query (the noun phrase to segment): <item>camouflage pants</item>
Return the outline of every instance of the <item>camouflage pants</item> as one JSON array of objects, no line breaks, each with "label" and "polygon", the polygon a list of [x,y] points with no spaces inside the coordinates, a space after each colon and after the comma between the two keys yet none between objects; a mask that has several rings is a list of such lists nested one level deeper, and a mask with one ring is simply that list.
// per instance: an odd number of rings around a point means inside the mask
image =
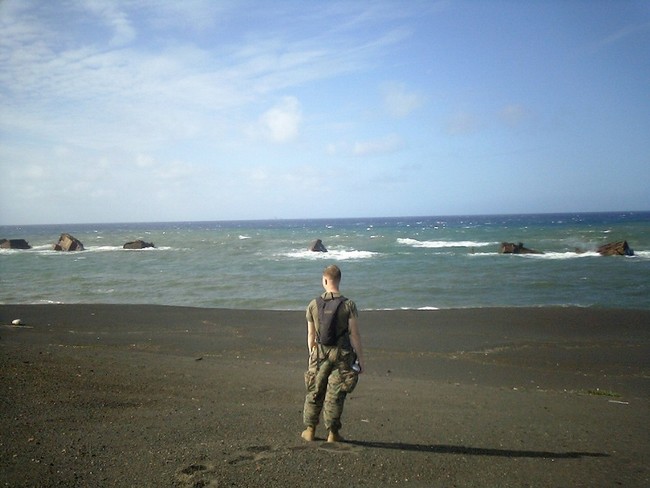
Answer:
[{"label": "camouflage pants", "polygon": [[356,354],[352,351],[342,349],[336,346],[332,347],[317,345],[313,350],[310,356],[308,369],[305,373],[305,383],[307,391],[304,405],[303,418],[305,426],[316,426],[319,422],[319,418],[322,410],[325,427],[329,430],[338,431],[341,426],[341,418],[344,402],[347,394],[353,391],[358,381],[358,374],[351,368],[356,358]]}]

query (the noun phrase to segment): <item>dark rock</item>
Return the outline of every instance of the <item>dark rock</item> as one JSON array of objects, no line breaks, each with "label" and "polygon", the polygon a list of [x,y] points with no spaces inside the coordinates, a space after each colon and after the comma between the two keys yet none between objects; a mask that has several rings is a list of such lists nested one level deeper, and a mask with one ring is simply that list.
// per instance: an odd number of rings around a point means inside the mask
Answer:
[{"label": "dark rock", "polygon": [[60,235],[58,242],[54,246],[54,250],[59,251],[83,251],[84,247],[82,243],[77,239],[69,234],[64,233]]},{"label": "dark rock", "polygon": [[142,240],[135,240],[137,241],[128,242],[123,245],[123,249],[138,249],[151,248],[155,247],[153,243],[148,243]]},{"label": "dark rock", "polygon": [[630,256],[634,256],[634,252],[628,245],[627,241],[617,241],[619,242],[610,243],[599,246],[597,250],[598,253],[604,256],[619,255]]},{"label": "dark rock", "polygon": [[5,249],[31,249],[31,247],[26,240],[22,239],[0,239],[0,248]]},{"label": "dark rock", "polygon": [[543,252],[528,248],[524,247],[523,243],[514,243],[502,242],[500,246],[499,253],[514,254],[543,254]]},{"label": "dark rock", "polygon": [[310,244],[309,250],[315,252],[328,252],[321,239],[317,239]]}]

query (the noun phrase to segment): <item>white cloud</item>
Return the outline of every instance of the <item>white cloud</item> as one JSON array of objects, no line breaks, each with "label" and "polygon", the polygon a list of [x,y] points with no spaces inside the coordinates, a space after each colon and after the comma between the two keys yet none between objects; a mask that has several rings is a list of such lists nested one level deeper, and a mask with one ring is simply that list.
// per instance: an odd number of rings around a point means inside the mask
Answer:
[{"label": "white cloud", "polygon": [[[115,50],[86,42],[79,36],[63,43],[54,41],[62,34],[56,27],[29,17],[15,19],[23,28],[14,27],[12,36],[0,44],[0,82],[6,96],[0,95],[5,115],[0,123],[11,121],[11,130],[21,125],[35,136],[101,150],[118,144],[140,151],[149,151],[163,143],[209,135],[215,144],[221,139],[233,144],[234,123],[245,126],[249,108],[281,91],[317,80],[360,69],[379,47],[384,47],[389,40],[381,38],[375,43],[349,44],[342,38],[323,44],[317,39],[303,39],[289,44],[275,37],[251,38],[237,45],[202,48],[191,43],[169,42],[148,50],[132,46]],[[264,138],[279,143],[293,141],[298,135],[302,119],[301,106],[295,97],[287,97],[258,118],[257,130]],[[124,14],[111,4],[93,3],[88,5],[116,34],[112,37],[128,41],[131,22],[122,22]]]},{"label": "white cloud", "polygon": [[473,114],[463,111],[459,111],[454,114],[448,119],[446,129],[450,135],[465,135],[473,133],[479,130],[481,126],[479,119]]},{"label": "white cloud", "polygon": [[278,143],[285,143],[296,139],[298,135],[301,121],[302,121],[302,113],[299,101],[294,97],[284,97],[280,102],[260,116],[258,126],[264,137],[273,142]]},{"label": "white cloud", "polygon": [[424,97],[417,93],[408,91],[403,83],[387,83],[382,88],[383,102],[389,114],[394,117],[401,118],[405,117],[423,105],[424,101]]},{"label": "white cloud", "polygon": [[523,122],[530,116],[530,112],[527,108],[522,105],[516,104],[511,104],[504,107],[499,114],[501,119],[508,125],[512,127],[518,126]]},{"label": "white cloud", "polygon": [[250,170],[246,172],[247,177],[246,179],[255,183],[264,183],[268,181],[270,177],[270,173],[266,168],[262,167],[255,167],[250,169]]},{"label": "white cloud", "polygon": [[391,134],[382,138],[371,140],[354,142],[352,149],[353,155],[363,157],[395,152],[402,148],[404,145],[402,138],[395,134]]},{"label": "white cloud", "polygon": [[47,172],[45,168],[41,165],[32,164],[32,165],[27,166],[24,173],[24,177],[29,180],[41,180],[46,176]]},{"label": "white cloud", "polygon": [[[321,168],[324,163],[347,170],[356,187],[368,186],[367,167],[351,158],[372,157],[373,173],[395,181],[399,165],[453,155],[461,164],[493,149],[498,131],[487,130],[469,146],[447,134],[464,135],[499,125],[519,128],[535,119],[553,121],[553,115],[572,107],[599,158],[641,159],[647,114],[639,108],[644,92],[647,17],[622,16],[617,25],[598,22],[598,26],[526,44],[524,69],[504,74],[504,57],[523,52],[516,46],[501,44],[512,35],[495,36],[475,29],[475,7],[458,8],[460,32],[437,13],[450,7],[447,1],[384,2],[308,2],[297,9],[295,1],[268,2],[123,0],[0,0],[0,199],[0,221],[26,222],[136,219],[127,200],[136,194],[159,198],[146,212],[150,219],[228,217],[276,212],[269,208],[282,199],[303,201],[302,184],[309,168]],[[569,41],[590,51],[590,65],[564,64]],[[493,8],[486,10],[498,30],[520,26]],[[467,63],[466,44],[454,42],[463,34],[474,40],[476,63]],[[518,105],[493,104],[516,92]],[[436,110],[422,110],[429,97],[436,97]],[[84,204],[69,206],[70,189],[78,189],[73,199]],[[85,209],[100,194],[92,217]],[[538,80],[545,79],[556,88],[550,92]],[[431,127],[438,124],[445,134],[432,134]],[[565,141],[560,139],[556,151],[561,154]],[[414,142],[408,148],[400,133]],[[259,200],[248,198],[253,189]],[[530,153],[532,161],[543,157]]]},{"label": "white cloud", "polygon": [[196,175],[197,174],[193,165],[184,161],[174,160],[167,164],[155,169],[153,174],[159,183],[165,183],[169,181],[175,182],[179,182]]},{"label": "white cloud", "polygon": [[326,145],[325,150],[326,154],[335,157],[366,157],[392,153],[401,150],[405,145],[404,141],[398,134],[390,134],[376,139],[360,140],[355,142],[343,141],[332,142]]},{"label": "white cloud", "polygon": [[136,157],[135,162],[136,166],[140,168],[149,168],[154,166],[155,164],[154,158],[150,155],[138,154]]}]

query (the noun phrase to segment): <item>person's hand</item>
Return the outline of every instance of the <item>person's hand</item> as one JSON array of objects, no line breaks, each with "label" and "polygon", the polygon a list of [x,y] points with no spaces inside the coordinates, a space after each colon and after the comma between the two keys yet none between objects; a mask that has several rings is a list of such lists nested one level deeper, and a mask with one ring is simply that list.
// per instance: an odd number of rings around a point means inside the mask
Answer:
[{"label": "person's hand", "polygon": [[358,374],[362,374],[364,370],[362,362],[361,362],[357,359],[356,359],[352,367],[353,370]]}]

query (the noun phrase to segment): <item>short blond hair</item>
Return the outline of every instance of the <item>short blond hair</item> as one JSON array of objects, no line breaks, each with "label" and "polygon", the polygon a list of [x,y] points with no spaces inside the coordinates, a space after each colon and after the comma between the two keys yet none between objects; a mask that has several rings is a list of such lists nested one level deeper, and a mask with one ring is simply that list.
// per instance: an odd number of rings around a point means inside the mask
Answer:
[{"label": "short blond hair", "polygon": [[333,264],[331,265],[326,267],[323,272],[323,276],[335,282],[340,282],[342,274],[340,268]]}]

